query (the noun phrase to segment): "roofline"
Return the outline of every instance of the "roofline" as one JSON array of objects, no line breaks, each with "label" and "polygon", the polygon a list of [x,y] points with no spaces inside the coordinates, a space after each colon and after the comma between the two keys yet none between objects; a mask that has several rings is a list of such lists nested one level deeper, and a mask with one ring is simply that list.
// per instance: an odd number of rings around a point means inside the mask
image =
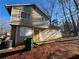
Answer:
[{"label": "roofline", "polygon": [[35,4],[8,4],[4,6],[7,6],[5,7],[16,6],[24,6],[22,5],[26,6],[25,5],[31,6],[35,6],[36,7],[45,15],[50,19],[50,17],[47,13],[42,10]]},{"label": "roofline", "polygon": [[4,6],[17,6],[28,5],[35,5],[33,4],[7,4]]}]

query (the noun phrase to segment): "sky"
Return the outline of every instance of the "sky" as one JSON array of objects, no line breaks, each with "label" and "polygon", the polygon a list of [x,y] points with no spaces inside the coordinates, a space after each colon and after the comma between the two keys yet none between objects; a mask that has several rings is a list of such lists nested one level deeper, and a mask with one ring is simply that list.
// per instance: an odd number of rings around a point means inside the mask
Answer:
[{"label": "sky", "polygon": [[[0,0],[0,20],[4,19],[5,20],[9,21],[10,20],[10,16],[7,11],[5,7],[6,4],[36,4],[40,6],[40,8],[42,8],[47,7],[45,5],[49,4],[45,1],[47,0],[41,0],[41,3],[40,0],[36,1],[38,0],[28,0],[30,1],[26,0]],[[40,3],[39,4],[39,2],[40,2]]]},{"label": "sky", "polygon": [[[40,9],[47,9],[45,8],[50,9],[49,5],[47,1],[48,0],[0,0],[0,27],[1,29],[1,25],[6,29],[4,30],[8,30],[10,27],[9,23],[10,21],[10,16],[6,9],[5,5],[10,4],[34,4],[38,5]],[[1,24],[4,23],[4,25]],[[41,2],[40,3],[40,1],[41,1]],[[50,14],[50,13],[49,12],[49,14]]]},{"label": "sky", "polygon": [[0,5],[0,20],[4,20],[2,19],[7,20],[11,19],[10,18],[10,15],[8,13],[6,9],[3,5]]},{"label": "sky", "polygon": [[[6,24],[4,26],[6,30],[9,28],[10,28],[9,21],[10,23],[10,16],[7,11],[5,5],[10,4],[35,4],[41,9],[45,11],[48,10],[49,13],[47,14],[50,15],[51,11],[50,12],[51,6],[48,1],[48,0],[0,0],[0,26],[3,21],[5,23],[6,21]],[[56,1],[55,5],[54,10],[52,17],[52,21],[53,19],[57,19],[58,20],[59,19],[60,21],[61,15],[62,17],[61,8],[60,8],[58,3],[57,0]],[[55,1],[55,0],[49,0],[51,1]],[[56,16],[56,14],[57,14],[57,15]],[[6,25],[7,25],[7,26],[6,27]]]},{"label": "sky", "polygon": [[[5,20],[9,21],[10,20],[10,16],[7,11],[5,7],[6,4],[35,4],[39,6],[39,7],[43,9],[47,9],[49,12],[48,14],[50,14],[50,8],[51,8],[49,2],[48,4],[48,0],[0,0],[0,20],[4,19]],[[55,11],[59,11],[60,8],[59,7],[58,3],[54,4],[56,5],[55,8],[55,9],[53,14],[53,18],[60,17],[58,16],[54,16],[56,13]],[[61,13],[60,12],[60,14],[61,14]]]},{"label": "sky", "polygon": [[[10,16],[7,11],[5,5],[8,4],[35,4],[39,6],[39,8],[44,10],[45,12],[46,10],[46,8],[49,12],[48,14],[50,15],[50,10],[51,8],[49,2],[48,4],[48,0],[0,0],[0,25],[1,23],[1,22],[5,20],[9,25],[10,17]],[[59,5],[58,0],[49,0],[52,1],[56,1],[53,13],[52,18],[52,20],[55,19],[59,21],[61,21],[63,20],[64,16],[63,18],[62,14],[63,16],[62,7],[60,7],[60,3]],[[68,11],[69,10],[66,10],[66,14]],[[71,5],[73,5],[72,2]],[[73,0],[71,0],[71,1],[72,1]],[[62,19],[62,20],[61,20],[61,19]]]}]

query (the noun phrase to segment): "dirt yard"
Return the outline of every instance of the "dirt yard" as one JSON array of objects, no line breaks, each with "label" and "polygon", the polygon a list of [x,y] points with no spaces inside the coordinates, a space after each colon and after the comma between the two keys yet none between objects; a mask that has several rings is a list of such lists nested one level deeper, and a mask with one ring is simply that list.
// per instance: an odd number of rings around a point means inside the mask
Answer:
[{"label": "dirt yard", "polygon": [[[10,54],[6,56],[2,55],[4,56],[0,58],[1,59],[1,58],[4,59],[79,59],[79,40],[71,40],[73,41],[69,40],[71,41],[62,41],[58,42],[60,41],[48,43],[44,44],[32,49],[31,51],[21,51],[17,53],[14,54],[10,53],[8,53]],[[76,58],[73,57],[76,56]],[[71,58],[72,57],[74,58]]]}]

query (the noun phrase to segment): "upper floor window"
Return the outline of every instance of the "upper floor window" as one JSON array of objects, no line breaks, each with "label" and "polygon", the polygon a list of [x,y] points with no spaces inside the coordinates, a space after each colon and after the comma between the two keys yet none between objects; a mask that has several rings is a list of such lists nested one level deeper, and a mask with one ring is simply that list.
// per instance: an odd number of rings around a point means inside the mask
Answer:
[{"label": "upper floor window", "polygon": [[42,21],[46,21],[44,17],[41,18]]},{"label": "upper floor window", "polygon": [[21,16],[22,18],[26,18],[29,19],[30,17],[30,13],[22,12],[21,11]]}]

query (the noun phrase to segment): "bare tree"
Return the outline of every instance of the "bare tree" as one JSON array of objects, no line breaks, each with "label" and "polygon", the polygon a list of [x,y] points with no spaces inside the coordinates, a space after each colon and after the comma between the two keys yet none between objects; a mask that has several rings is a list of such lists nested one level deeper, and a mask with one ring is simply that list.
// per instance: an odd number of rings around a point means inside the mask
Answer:
[{"label": "bare tree", "polygon": [[[76,25],[73,15],[74,13],[72,7],[74,7],[74,5],[72,5],[72,0],[59,0],[59,2],[61,5],[64,17],[64,18],[67,24],[67,21],[70,21],[71,19],[73,27],[73,32],[76,37],[78,35]],[[66,28],[69,28],[69,32],[70,30],[70,29],[69,25],[66,25]],[[70,19],[68,19],[69,16]],[[78,5],[77,8],[78,10]],[[78,16],[78,14],[76,15]],[[68,12],[67,13],[67,11],[68,11]],[[78,19],[79,19],[79,18],[78,18]]]},{"label": "bare tree", "polygon": [[79,6],[78,2],[79,2],[78,0],[73,0],[74,4],[75,4],[76,14],[78,19],[77,22],[77,30],[79,33]]},{"label": "bare tree", "polygon": [[10,31],[10,27],[9,22],[3,19],[2,19],[0,23],[0,29],[4,31],[5,32]]},{"label": "bare tree", "polygon": [[60,5],[61,4],[64,16],[66,21],[67,21],[67,19],[64,7],[64,0],[59,0]]},{"label": "bare tree", "polygon": [[71,1],[70,0],[66,0],[66,2],[64,2],[68,4],[67,5],[65,4],[66,10],[67,9],[68,9],[72,22],[74,31],[73,31],[75,36],[77,36],[78,35],[76,26],[73,16],[72,12],[73,14],[71,7],[73,7],[69,4],[71,4]]},{"label": "bare tree", "polygon": [[73,0],[73,1],[75,5],[77,10],[79,10],[78,5],[79,7],[78,2],[78,0]]},{"label": "bare tree", "polygon": [[50,10],[50,25],[51,25],[53,12],[54,10],[55,4],[57,0],[48,0],[49,3],[51,7]]},{"label": "bare tree", "polygon": [[[65,20],[65,23],[63,23],[64,27],[63,26],[64,30],[65,32],[69,31],[67,32],[70,33],[70,29],[68,20],[70,19],[67,19],[67,16],[65,10],[65,0],[58,0],[60,5],[61,5],[63,13],[64,19],[62,20]],[[66,30],[67,28],[67,31],[65,31]]]}]

